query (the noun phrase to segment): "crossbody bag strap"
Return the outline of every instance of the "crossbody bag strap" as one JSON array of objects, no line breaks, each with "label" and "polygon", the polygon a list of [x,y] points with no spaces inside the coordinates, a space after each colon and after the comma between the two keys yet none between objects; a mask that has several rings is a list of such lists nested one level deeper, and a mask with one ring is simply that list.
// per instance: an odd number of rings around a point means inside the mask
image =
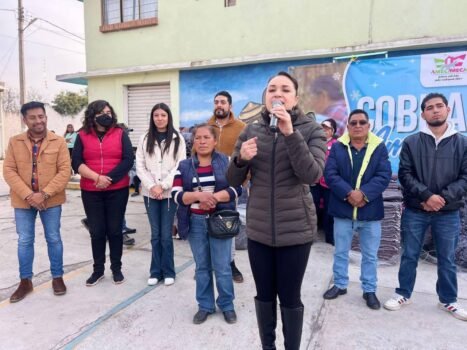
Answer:
[{"label": "crossbody bag strap", "polygon": [[190,160],[192,160],[192,164],[195,176],[197,181],[198,191],[201,192],[202,192],[202,188],[200,182],[199,176],[197,172],[197,170],[195,166],[193,158]]}]

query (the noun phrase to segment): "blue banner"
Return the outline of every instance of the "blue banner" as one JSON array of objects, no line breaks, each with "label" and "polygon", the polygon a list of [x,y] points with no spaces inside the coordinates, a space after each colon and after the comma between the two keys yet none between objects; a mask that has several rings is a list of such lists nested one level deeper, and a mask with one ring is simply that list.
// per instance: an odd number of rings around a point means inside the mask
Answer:
[{"label": "blue banner", "polygon": [[458,131],[467,134],[465,114],[467,106],[465,99],[467,95],[467,67],[466,52],[451,52],[445,53],[380,59],[358,60],[349,63],[343,78],[345,99],[349,110],[360,108],[368,112],[371,122],[373,132],[384,139],[389,152],[393,172],[397,173],[399,155],[402,142],[405,137],[418,131],[424,122],[422,118],[420,105],[423,98],[430,92],[438,92],[444,94],[447,98],[451,111],[448,118],[455,126]]}]

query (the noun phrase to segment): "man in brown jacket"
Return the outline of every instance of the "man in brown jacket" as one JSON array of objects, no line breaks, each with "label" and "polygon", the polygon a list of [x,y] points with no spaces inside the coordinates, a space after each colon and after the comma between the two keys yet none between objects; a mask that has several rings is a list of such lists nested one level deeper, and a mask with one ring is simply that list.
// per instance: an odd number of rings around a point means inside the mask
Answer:
[{"label": "man in brown jacket", "polygon": [[18,236],[18,252],[20,279],[20,283],[17,289],[10,298],[10,302],[18,302],[33,290],[32,280],[33,274],[32,270],[34,254],[35,222],[38,211],[42,222],[47,243],[51,274],[53,291],[55,295],[62,295],[66,293],[66,287],[63,281],[63,247],[60,232],[61,206],[65,201],[65,188],[70,176],[70,159],[65,139],[47,130],[47,117],[45,111],[44,104],[39,102],[30,102],[22,105],[21,112],[24,123],[29,129],[25,132],[15,136],[10,139],[4,163],[3,172],[5,180],[10,187],[11,204],[14,209],[16,225]]},{"label": "man in brown jacket", "polygon": [[[230,157],[232,155],[238,137],[245,127],[247,125],[241,121],[236,119],[232,111],[232,98],[228,91],[220,91],[215,95],[213,116],[209,119],[208,124],[214,126],[218,131],[218,137],[216,150]],[[235,256],[235,238],[233,241],[232,239],[231,262],[232,275],[234,282],[241,283],[243,282],[243,276],[236,266],[234,258]]]}]

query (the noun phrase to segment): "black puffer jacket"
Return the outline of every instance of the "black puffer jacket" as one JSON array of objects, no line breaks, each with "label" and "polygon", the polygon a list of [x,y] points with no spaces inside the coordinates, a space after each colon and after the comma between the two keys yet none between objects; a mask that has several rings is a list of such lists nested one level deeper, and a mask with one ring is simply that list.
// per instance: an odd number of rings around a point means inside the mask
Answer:
[{"label": "black puffer jacket", "polygon": [[447,203],[440,211],[449,211],[456,210],[463,206],[463,197],[467,191],[467,137],[456,132],[445,138],[436,146],[433,136],[423,132],[409,136],[404,140],[400,156],[399,171],[399,180],[403,188],[404,204],[409,207],[422,210],[421,202],[426,201],[433,194],[441,195]]},{"label": "black puffer jacket", "polygon": [[[269,117],[267,113],[263,113],[263,119],[258,123],[248,125],[238,138],[227,174],[227,179],[231,185],[237,186],[244,182],[249,171],[251,172],[251,185],[247,209],[247,234],[249,238],[263,244],[276,247],[303,244],[311,242],[317,227],[317,220],[314,205],[309,190],[309,185],[314,184],[323,174],[326,145],[326,140],[322,127],[296,108],[292,113],[294,133],[286,137],[279,132],[275,134],[269,130]],[[257,136],[258,154],[248,162],[242,161],[238,158],[241,144],[245,141]]]}]

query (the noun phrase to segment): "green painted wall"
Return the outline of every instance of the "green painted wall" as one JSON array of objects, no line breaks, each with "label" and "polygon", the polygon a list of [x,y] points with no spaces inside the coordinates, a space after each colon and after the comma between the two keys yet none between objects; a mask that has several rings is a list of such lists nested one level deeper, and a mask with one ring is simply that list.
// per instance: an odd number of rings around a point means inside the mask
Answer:
[{"label": "green painted wall", "polygon": [[84,0],[86,30],[87,67],[89,71],[100,69],[181,62],[194,62],[224,58],[235,58],[253,55],[269,54],[348,47],[350,52],[352,47],[376,43],[425,38],[445,38],[467,35],[467,22],[464,17],[467,12],[467,1],[449,0],[394,0],[390,1],[376,0],[331,1],[327,0],[238,0],[236,6],[225,8],[223,0],[159,0],[159,26],[107,33],[101,33],[98,28],[101,23],[101,0]]},{"label": "green painted wall", "polygon": [[129,85],[133,85],[165,83],[170,83],[171,91],[171,110],[174,117],[174,121],[178,126],[179,114],[179,76],[178,71],[164,71],[166,72],[133,74],[117,76],[89,78],[88,85],[88,90],[89,102],[99,99],[103,99],[108,101],[116,111],[119,121],[127,122],[127,111],[125,107],[126,98],[125,91],[125,87]]}]

